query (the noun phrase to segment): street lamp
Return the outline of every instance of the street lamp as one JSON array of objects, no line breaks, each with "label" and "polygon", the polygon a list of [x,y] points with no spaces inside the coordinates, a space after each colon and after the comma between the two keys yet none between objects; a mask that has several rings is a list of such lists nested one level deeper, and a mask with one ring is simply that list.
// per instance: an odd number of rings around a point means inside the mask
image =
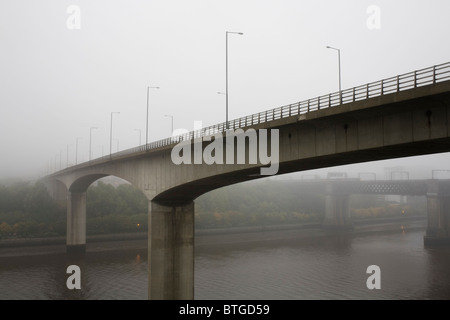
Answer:
[{"label": "street lamp", "polygon": [[166,117],[171,117],[171,135],[173,135],[173,116],[171,115],[163,115]]},{"label": "street lamp", "polygon": [[241,32],[232,32],[226,31],[226,129],[229,129],[228,116],[228,34],[234,34],[243,35],[243,33]]},{"label": "street lamp", "polygon": [[77,164],[78,152],[78,143],[79,139],[80,139],[82,138],[78,137],[76,139],[76,155],[75,159],[76,157],[75,162],[75,164]]},{"label": "street lamp", "polygon": [[148,143],[148,125],[149,109],[149,89],[160,89],[160,87],[152,87],[148,86],[147,89],[147,108],[146,125],[146,146]]},{"label": "street lamp", "polygon": [[62,167],[62,151],[60,148],[60,153],[59,158],[60,162],[59,160],[59,168],[61,171]]},{"label": "street lamp", "polygon": [[111,118],[110,133],[110,157],[111,159],[112,149],[112,130],[113,120],[112,122],[113,118],[113,114],[120,114],[120,112],[111,112]]},{"label": "street lamp", "polygon": [[66,163],[67,161],[66,166],[67,169],[69,166],[69,146],[73,146],[68,144],[67,143],[67,148]]},{"label": "street lamp", "polygon": [[98,127],[90,127],[90,137],[89,152],[89,162],[91,159],[91,152],[92,154],[91,150],[92,148],[91,149],[92,142],[91,144],[92,140],[92,130],[94,129],[98,129]]},{"label": "street lamp", "polygon": [[141,129],[134,129],[134,131],[138,131],[139,133],[139,147],[141,144]]},{"label": "street lamp", "polygon": [[339,84],[340,100],[341,105],[342,103],[341,86],[341,70],[340,53],[340,49],[328,46],[325,48],[336,50],[338,53],[338,58],[339,74]]}]

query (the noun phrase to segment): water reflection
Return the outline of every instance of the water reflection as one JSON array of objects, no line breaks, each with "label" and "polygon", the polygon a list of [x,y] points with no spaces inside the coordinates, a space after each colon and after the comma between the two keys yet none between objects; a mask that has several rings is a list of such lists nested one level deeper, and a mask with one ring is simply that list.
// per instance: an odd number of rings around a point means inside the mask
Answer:
[{"label": "water reflection", "polygon": [[[7,257],[0,258],[0,299],[134,299],[147,299],[147,262],[145,249],[138,252],[122,251],[99,252],[82,254],[53,254],[41,256]],[[69,265],[78,265],[81,270],[81,290],[69,290],[66,285],[66,281],[69,276],[66,272]]]},{"label": "water reflection", "polygon": [[450,247],[438,247],[436,248],[430,248],[426,250],[428,263],[427,262],[426,269],[423,273],[423,278],[427,279],[427,296],[432,297],[438,297],[435,299],[450,299]]},{"label": "water reflection", "polygon": [[[195,253],[195,299],[202,299],[446,299],[450,298],[450,248],[423,249],[423,230],[413,231],[399,225],[396,232],[359,235],[341,235],[310,237],[266,234],[263,241],[257,241],[255,235],[223,238],[198,238]],[[147,251],[144,245],[133,249],[128,246],[122,250],[106,250],[79,255],[60,253],[41,255],[0,257],[0,299],[147,299]],[[66,288],[67,272],[68,265],[78,265],[81,269],[82,290],[70,290]],[[370,290],[365,286],[368,276],[366,272],[368,265],[378,265],[381,269],[381,290]]]}]

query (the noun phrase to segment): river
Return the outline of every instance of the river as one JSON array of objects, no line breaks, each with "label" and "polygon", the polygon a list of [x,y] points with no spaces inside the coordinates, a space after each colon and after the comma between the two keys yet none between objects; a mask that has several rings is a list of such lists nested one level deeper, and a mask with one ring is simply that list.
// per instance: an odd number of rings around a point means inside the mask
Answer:
[{"label": "river", "polygon": [[[450,299],[450,247],[424,248],[423,239],[426,221],[392,223],[387,226],[362,226],[347,234],[328,234],[320,230],[307,230],[299,229],[233,234],[200,234],[196,236],[195,259],[195,299],[265,300],[270,299],[296,300],[311,299]],[[147,251],[146,240],[130,240],[88,243],[86,255],[81,256],[65,254],[64,245],[54,245],[34,247],[0,248],[0,299],[87,299],[91,300],[106,299],[147,299]],[[77,264],[81,269],[81,290],[70,290],[66,288],[67,265]],[[380,289],[368,289],[366,281],[372,275],[366,272],[369,265],[377,265],[380,269]]]}]

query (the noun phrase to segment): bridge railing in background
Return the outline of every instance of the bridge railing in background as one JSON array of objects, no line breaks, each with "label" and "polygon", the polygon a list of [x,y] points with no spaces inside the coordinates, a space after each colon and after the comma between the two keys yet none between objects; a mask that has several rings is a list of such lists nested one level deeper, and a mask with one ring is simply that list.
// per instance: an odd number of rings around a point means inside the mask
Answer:
[{"label": "bridge railing in background", "polygon": [[[385,95],[450,80],[450,62],[415,71],[352,88],[287,105],[229,121],[229,129],[236,129],[255,125],[288,117],[304,114],[315,111],[371,98]],[[118,152],[104,157],[89,161],[90,164],[126,155],[150,150],[174,144],[178,142],[225,132],[226,130],[226,123],[224,122],[187,133],[152,142],[148,144]]]}]

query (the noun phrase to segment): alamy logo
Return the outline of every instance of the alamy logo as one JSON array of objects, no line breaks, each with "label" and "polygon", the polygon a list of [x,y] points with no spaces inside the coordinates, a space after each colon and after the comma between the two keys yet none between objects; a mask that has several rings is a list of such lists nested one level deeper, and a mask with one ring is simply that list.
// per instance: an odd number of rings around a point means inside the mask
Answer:
[{"label": "alamy logo", "polygon": [[375,5],[370,5],[367,9],[366,11],[369,16],[366,21],[367,28],[370,30],[377,30],[381,29],[381,10],[379,6]]},{"label": "alamy logo", "polygon": [[[184,164],[200,164],[204,163],[208,165],[217,164],[252,164],[271,165],[268,167],[260,167],[260,175],[274,175],[278,172],[279,166],[279,129],[259,129],[258,133],[255,129],[250,128],[245,131],[243,129],[227,130],[224,137],[222,133],[212,134],[214,135],[194,139],[193,143],[189,140],[181,141],[172,149],[171,156],[172,162],[177,165]],[[203,142],[209,142],[203,149]],[[270,153],[269,150],[269,139],[270,141]],[[248,157],[248,162],[245,161]]]},{"label": "alamy logo", "polygon": [[377,265],[371,265],[367,267],[366,273],[371,274],[368,278],[366,282],[366,284],[367,288],[371,290],[376,289],[381,289],[381,270],[379,266]]},{"label": "alamy logo", "polygon": [[66,272],[67,274],[71,274],[67,279],[66,284],[67,288],[71,290],[76,289],[81,289],[81,274],[80,267],[76,265],[71,265],[67,267],[67,271]]},{"label": "alamy logo", "polygon": [[66,11],[69,16],[66,21],[66,27],[70,30],[74,30],[81,29],[81,11],[79,6],[75,5],[70,5],[67,9]]}]

